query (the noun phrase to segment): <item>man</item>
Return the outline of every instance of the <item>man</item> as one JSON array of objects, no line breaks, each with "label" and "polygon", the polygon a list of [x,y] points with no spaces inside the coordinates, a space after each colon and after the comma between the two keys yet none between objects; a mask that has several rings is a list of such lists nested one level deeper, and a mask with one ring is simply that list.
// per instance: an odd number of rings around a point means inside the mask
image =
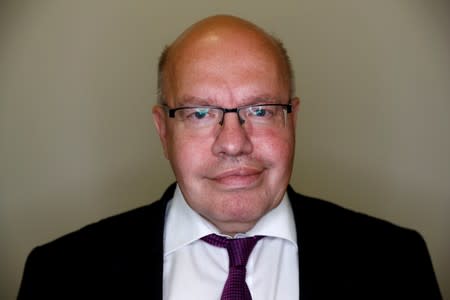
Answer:
[{"label": "man", "polygon": [[293,94],[292,72],[288,57],[281,43],[253,24],[233,16],[214,16],[195,23],[163,52],[159,66],[159,104],[154,107],[153,115],[166,158],[170,161],[177,183],[168,188],[160,200],[148,206],[106,219],[33,250],[28,259],[18,299],[116,298],[131,299],[441,299],[426,245],[418,233],[373,218],[344,209],[330,203],[296,194],[288,184],[292,171],[295,143],[295,129],[299,100]]}]

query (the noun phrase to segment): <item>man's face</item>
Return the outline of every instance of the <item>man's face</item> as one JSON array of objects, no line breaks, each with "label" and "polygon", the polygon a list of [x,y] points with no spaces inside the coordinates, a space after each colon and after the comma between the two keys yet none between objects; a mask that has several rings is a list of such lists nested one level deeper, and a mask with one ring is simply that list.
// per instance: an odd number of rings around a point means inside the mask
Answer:
[{"label": "man's face", "polygon": [[[294,153],[295,118],[299,100],[293,99],[293,113],[287,115],[286,127],[256,130],[240,124],[236,113],[225,113],[223,126],[218,125],[210,130],[189,130],[180,121],[170,118],[159,106],[154,109],[154,117],[166,156],[170,162],[181,190],[189,206],[212,223],[223,233],[247,232],[265,214],[278,205],[284,194],[290,178]],[[284,76],[283,64],[272,48],[261,42],[260,37],[237,37],[233,34],[227,35],[213,34],[179,47],[167,69],[165,89],[168,107],[172,108],[196,105],[209,105],[231,108],[252,104],[269,103],[289,103],[289,87]]]}]

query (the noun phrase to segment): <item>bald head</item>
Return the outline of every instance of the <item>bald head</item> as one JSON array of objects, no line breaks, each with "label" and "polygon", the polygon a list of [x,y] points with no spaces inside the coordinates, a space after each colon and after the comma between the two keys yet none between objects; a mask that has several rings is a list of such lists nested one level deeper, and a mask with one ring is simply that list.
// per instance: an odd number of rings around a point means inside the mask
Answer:
[{"label": "bald head", "polygon": [[208,55],[218,55],[219,52],[235,53],[236,60],[240,60],[239,55],[243,48],[248,50],[256,55],[260,53],[265,55],[274,61],[279,66],[280,72],[288,88],[291,98],[294,94],[293,79],[293,73],[289,57],[282,43],[275,37],[269,34],[254,24],[242,19],[233,16],[223,15],[219,15],[206,18],[192,25],[179,36],[173,43],[166,47],[160,57],[158,68],[158,102],[162,104],[167,102],[167,92],[170,88],[171,82],[177,71],[177,66],[179,63],[187,60],[200,62],[202,58],[199,53],[204,56],[209,53],[200,50],[216,47],[216,51],[212,51]]}]

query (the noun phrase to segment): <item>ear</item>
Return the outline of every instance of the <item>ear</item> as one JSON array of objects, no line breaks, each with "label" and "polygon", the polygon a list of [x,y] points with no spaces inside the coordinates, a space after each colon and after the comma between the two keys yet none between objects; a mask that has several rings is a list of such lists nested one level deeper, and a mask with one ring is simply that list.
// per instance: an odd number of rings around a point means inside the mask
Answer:
[{"label": "ear", "polygon": [[293,124],[294,128],[295,128],[300,105],[300,99],[297,97],[295,97],[291,99],[292,109],[292,114]]},{"label": "ear", "polygon": [[152,110],[153,120],[157,130],[163,149],[166,159],[168,159],[168,140],[167,127],[166,120],[167,116],[166,113],[163,108],[159,105],[155,105]]}]

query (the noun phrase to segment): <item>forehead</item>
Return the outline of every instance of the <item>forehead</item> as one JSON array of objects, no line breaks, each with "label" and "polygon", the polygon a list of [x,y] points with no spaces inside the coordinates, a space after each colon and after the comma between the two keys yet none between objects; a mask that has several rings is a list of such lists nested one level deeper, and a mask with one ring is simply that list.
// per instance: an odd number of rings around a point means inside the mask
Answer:
[{"label": "forehead", "polygon": [[245,30],[232,30],[227,28],[219,30],[212,30],[174,44],[174,48],[171,50],[169,62],[165,70],[165,89],[168,100],[173,99],[179,100],[194,97],[208,100],[229,98],[245,100],[252,97],[267,98],[275,98],[284,97],[283,93],[288,92],[288,81],[286,77],[286,70],[277,47],[273,41],[259,31]]}]

